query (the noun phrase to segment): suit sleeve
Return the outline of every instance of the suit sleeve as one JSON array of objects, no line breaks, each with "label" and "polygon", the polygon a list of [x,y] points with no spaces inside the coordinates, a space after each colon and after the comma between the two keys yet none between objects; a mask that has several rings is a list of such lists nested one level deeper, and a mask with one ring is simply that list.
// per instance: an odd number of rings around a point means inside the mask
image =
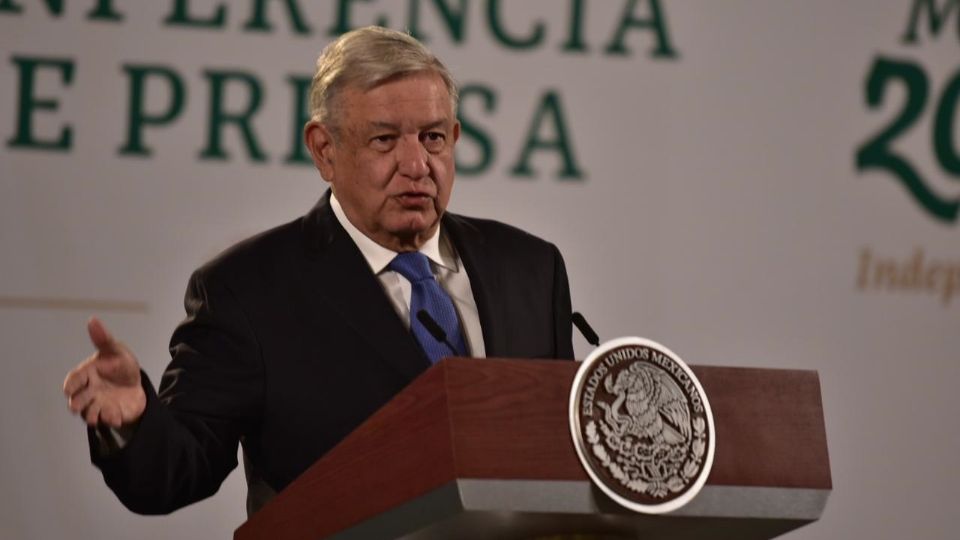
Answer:
[{"label": "suit sleeve", "polygon": [[554,257],[554,283],[553,300],[555,348],[556,358],[563,359],[574,359],[572,340],[571,300],[568,279],[562,255],[556,247],[551,245]]},{"label": "suit sleeve", "polygon": [[191,277],[185,299],[186,318],[176,330],[171,340],[171,361],[161,380],[159,393],[155,391],[147,376],[142,377],[148,404],[131,439],[120,451],[106,456],[100,454],[95,434],[90,432],[92,462],[100,468],[108,485],[128,509],[141,514],[164,514],[214,494],[236,464],[239,439],[258,424],[263,398],[263,368],[260,350],[240,303],[226,286],[207,279],[200,270]]}]

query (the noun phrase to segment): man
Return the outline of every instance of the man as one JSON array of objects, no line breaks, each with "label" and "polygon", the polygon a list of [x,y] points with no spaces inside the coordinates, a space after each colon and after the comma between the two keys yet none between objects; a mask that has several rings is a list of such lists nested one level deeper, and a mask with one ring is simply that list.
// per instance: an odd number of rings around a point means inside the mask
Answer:
[{"label": "man", "polygon": [[[171,338],[171,361],[156,393],[131,352],[112,337],[97,319],[91,319],[88,330],[97,352],[68,374],[63,387],[70,408],[90,426],[91,455],[111,488],[129,509],[142,513],[166,513],[214,493],[236,464],[237,444],[242,444],[249,487],[248,511],[252,513],[443,355],[572,358],[569,290],[563,262],[555,247],[507,225],[444,213],[454,181],[454,148],[461,131],[456,116],[456,88],[447,69],[413,37],[381,28],[364,28],[345,34],[322,52],[311,89],[312,120],[305,126],[305,141],[329,191],[307,216],[244,241],[197,270],[191,278],[185,301],[187,316]],[[433,321],[441,327],[439,334],[422,326]]]}]

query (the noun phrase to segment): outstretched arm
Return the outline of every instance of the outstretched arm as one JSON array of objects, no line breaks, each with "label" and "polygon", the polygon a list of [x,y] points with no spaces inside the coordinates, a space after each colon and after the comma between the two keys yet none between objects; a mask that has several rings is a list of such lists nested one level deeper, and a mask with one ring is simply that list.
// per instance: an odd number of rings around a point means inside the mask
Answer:
[{"label": "outstretched arm", "polygon": [[[71,409],[89,425],[91,459],[104,475],[105,481],[127,508],[141,514],[163,514],[213,494],[237,463],[237,447],[240,437],[253,426],[259,413],[262,394],[262,369],[259,352],[240,304],[220,279],[210,283],[198,271],[191,279],[185,300],[187,317],[174,334],[171,343],[172,358],[157,392],[131,352],[111,336],[100,321],[91,318],[88,331],[97,351],[69,373],[63,387]],[[121,448],[110,448],[108,428],[119,428]]]},{"label": "outstretched arm", "polygon": [[140,367],[136,359],[126,346],[114,339],[99,319],[93,317],[88,322],[88,334],[97,351],[68,373],[63,384],[63,391],[68,400],[68,407],[74,413],[80,415],[90,427],[108,426],[116,429],[135,425],[143,414],[146,404],[146,396],[141,385]]}]

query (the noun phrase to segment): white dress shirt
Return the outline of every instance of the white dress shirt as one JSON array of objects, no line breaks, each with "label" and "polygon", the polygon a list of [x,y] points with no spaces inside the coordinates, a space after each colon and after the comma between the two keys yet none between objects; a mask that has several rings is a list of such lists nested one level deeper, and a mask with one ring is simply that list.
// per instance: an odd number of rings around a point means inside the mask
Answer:
[{"label": "white dress shirt", "polygon": [[[477,308],[466,269],[446,234],[439,227],[434,235],[418,250],[428,258],[432,272],[440,285],[452,299],[464,333],[465,343],[471,357],[485,357],[485,347]],[[383,287],[395,310],[406,326],[410,328],[410,306],[412,290],[411,283],[402,275],[387,268],[397,253],[378,244],[364,234],[350,222],[335,195],[331,193],[330,202],[334,215],[356,245]]]}]

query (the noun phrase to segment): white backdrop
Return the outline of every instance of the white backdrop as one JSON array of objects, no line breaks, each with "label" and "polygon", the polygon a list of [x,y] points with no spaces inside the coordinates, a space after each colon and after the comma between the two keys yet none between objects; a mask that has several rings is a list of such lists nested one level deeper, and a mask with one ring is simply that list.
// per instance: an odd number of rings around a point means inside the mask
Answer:
[{"label": "white backdrop", "polygon": [[[132,347],[155,380],[167,362],[167,339],[182,315],[181,298],[191,270],[237,240],[305,213],[325,189],[317,173],[306,165],[284,163],[294,143],[296,103],[288,76],[310,76],[314,59],[345,9],[355,27],[386,17],[391,28],[417,27],[464,85],[486,88],[489,108],[474,90],[463,101],[463,119],[484,133],[494,152],[483,172],[459,176],[451,210],[510,222],[558,244],[568,264],[575,309],[582,310],[604,339],[637,334],[666,343],[689,363],[815,369],[821,377],[834,489],[822,520],[787,536],[794,539],[953,537],[960,448],[956,383],[960,378],[960,223],[948,213],[960,198],[960,177],[949,157],[960,152],[960,119],[951,85],[960,70],[960,4],[954,0],[816,1],[431,1],[295,2],[309,33],[294,32],[285,2],[263,2],[272,31],[244,30],[258,1],[61,2],[5,0],[0,3],[0,329],[5,368],[0,383],[0,538],[190,538],[227,536],[244,520],[242,472],[235,472],[215,497],[165,517],[133,516],[116,501],[89,462],[83,425],[68,414],[59,388],[66,371],[90,352],[84,321],[95,312]],[[222,128],[225,159],[205,159],[213,82],[209,72],[247,72],[262,88],[262,103],[249,124],[267,160],[252,161],[235,125]],[[183,109],[171,122],[142,130],[150,156],[123,155],[133,95],[126,66],[167,68],[183,81]],[[942,216],[922,206],[891,170],[858,170],[856,153],[924,94],[929,96],[907,128],[888,143],[948,211]],[[879,57],[913,65],[912,89],[897,77],[885,82],[876,108],[869,106],[866,83]],[[146,85],[146,114],[160,115],[171,103],[169,80],[154,76]],[[626,15],[648,20],[659,6],[659,25],[629,26],[622,40],[625,55],[606,52]],[[225,10],[220,27],[165,23],[179,3],[197,20]],[[236,112],[248,105],[249,88],[231,78],[223,107]],[[477,138],[465,135],[460,147],[462,164],[477,165],[483,153]],[[514,171],[530,136],[543,145],[526,160],[534,176],[520,177]],[[541,41],[525,49],[509,48],[495,29],[518,39],[534,36],[540,24]],[[462,32],[452,32],[437,8],[464,9]],[[581,179],[562,178],[561,135]],[[122,15],[121,22],[88,17],[96,6]],[[530,131],[545,95],[557,96],[537,127]],[[58,140],[65,125],[72,131],[67,148],[40,147]],[[577,354],[583,358],[590,348],[577,337]],[[489,18],[499,6],[499,26]]]}]

